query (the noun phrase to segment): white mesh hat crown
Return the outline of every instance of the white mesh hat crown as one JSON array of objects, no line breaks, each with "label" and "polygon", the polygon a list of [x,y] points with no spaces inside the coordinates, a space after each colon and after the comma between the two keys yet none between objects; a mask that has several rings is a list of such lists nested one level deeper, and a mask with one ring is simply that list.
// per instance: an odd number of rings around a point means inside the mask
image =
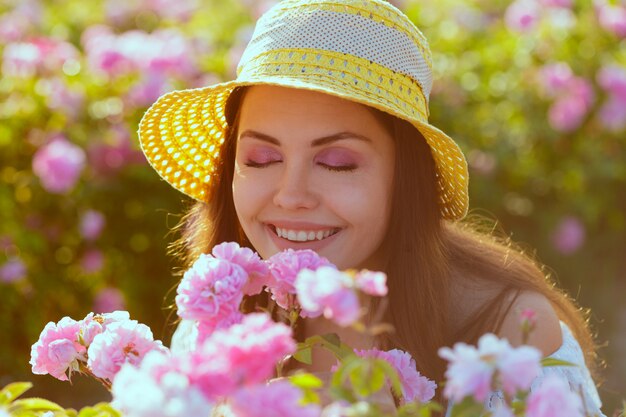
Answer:
[{"label": "white mesh hat crown", "polygon": [[428,102],[433,80],[431,54],[426,38],[402,12],[383,0],[282,0],[259,19],[252,37],[238,65],[236,80],[197,89],[175,91],[162,96],[143,116],[139,129],[140,144],[149,162],[164,179],[177,189],[198,200],[209,201],[214,188],[216,169],[221,162],[221,148],[227,136],[228,126],[225,115],[226,102],[234,89],[241,86],[264,84],[319,91],[370,106],[412,123],[420,132],[430,147],[436,164],[440,209],[443,217],[452,220],[464,217],[468,208],[468,180],[467,163],[457,144],[447,135],[428,123]]}]

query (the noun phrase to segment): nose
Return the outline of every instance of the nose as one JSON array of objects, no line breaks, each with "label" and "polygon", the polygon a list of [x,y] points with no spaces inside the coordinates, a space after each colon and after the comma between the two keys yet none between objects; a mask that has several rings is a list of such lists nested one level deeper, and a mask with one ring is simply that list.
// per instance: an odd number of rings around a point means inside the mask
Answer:
[{"label": "nose", "polygon": [[319,201],[317,195],[313,189],[311,182],[311,173],[304,162],[295,164],[285,164],[284,169],[277,185],[273,200],[275,205],[288,210],[311,209],[316,207]]}]

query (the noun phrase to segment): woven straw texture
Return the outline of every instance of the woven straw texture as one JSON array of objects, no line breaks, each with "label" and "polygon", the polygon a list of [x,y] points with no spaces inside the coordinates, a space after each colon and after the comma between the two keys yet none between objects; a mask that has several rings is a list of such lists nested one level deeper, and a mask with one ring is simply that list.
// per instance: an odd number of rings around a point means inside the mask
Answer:
[{"label": "woven straw texture", "polygon": [[467,163],[457,144],[443,132],[428,123],[428,103],[432,82],[432,63],[430,49],[423,35],[402,12],[386,2],[379,0],[283,0],[259,19],[251,40],[240,61],[236,80],[198,89],[175,91],[162,96],[144,115],[139,128],[140,143],[148,160],[161,177],[177,189],[198,200],[209,201],[213,190],[215,172],[220,163],[220,150],[227,136],[228,125],[225,116],[225,106],[231,92],[238,86],[265,84],[319,91],[374,107],[410,122],[421,132],[429,145],[436,163],[439,192],[439,205],[444,218],[454,220],[464,217],[468,208],[468,182]]}]

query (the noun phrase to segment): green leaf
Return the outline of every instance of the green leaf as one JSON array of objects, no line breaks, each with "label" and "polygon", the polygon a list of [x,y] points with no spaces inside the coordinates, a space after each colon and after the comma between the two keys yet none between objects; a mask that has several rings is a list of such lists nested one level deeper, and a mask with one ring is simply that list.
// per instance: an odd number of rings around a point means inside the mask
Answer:
[{"label": "green leaf", "polygon": [[462,402],[454,404],[451,410],[450,417],[475,417],[484,414],[484,407],[482,404],[478,403],[471,397],[466,397]]},{"label": "green leaf", "polygon": [[310,346],[300,348],[291,356],[295,359],[300,362],[308,365],[312,364],[312,350]]},{"label": "green leaf", "polygon": [[321,379],[310,373],[297,373],[289,377],[289,379],[292,383],[294,385],[302,389],[314,389],[323,387],[323,382]]},{"label": "green leaf", "polygon": [[579,366],[575,364],[570,362],[548,357],[541,359],[541,365],[545,367],[560,366]]},{"label": "green leaf", "polygon": [[31,388],[32,388],[33,384],[29,382],[14,382],[16,383],[11,383],[4,387],[0,393],[0,405],[8,405],[25,392]]},{"label": "green leaf", "polygon": [[79,412],[77,417],[121,417],[120,412],[115,409],[109,403],[103,402],[99,403],[92,407],[85,407]]},{"label": "green leaf", "polygon": [[34,397],[15,401],[9,408],[9,412],[18,414],[25,411],[52,411],[57,412],[64,411],[64,408],[57,404],[51,401],[41,398]]}]

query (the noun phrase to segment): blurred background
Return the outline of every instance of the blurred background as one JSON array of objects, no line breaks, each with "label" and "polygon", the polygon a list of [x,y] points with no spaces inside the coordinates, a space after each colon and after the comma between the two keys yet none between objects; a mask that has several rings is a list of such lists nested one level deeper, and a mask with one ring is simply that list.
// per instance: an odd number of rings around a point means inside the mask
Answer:
[{"label": "blurred background", "polygon": [[[267,0],[0,0],[0,371],[0,385],[23,379],[36,383],[30,395],[42,395],[65,406],[78,407],[108,398],[106,391],[83,378],[74,378],[72,385],[30,373],[30,348],[47,322],[67,316],[80,320],[90,311],[103,312],[127,308],[132,317],[151,326],[157,338],[170,344],[172,288],[176,286],[176,260],[167,255],[167,244],[173,240],[171,230],[190,201],[163,182],[147,164],[138,148],[135,132],[141,115],[160,95],[173,89],[199,87],[235,77],[236,65],[259,15],[275,2]],[[514,239],[535,251],[538,258],[548,265],[558,283],[591,312],[590,319],[602,346],[600,354],[607,363],[600,392],[609,415],[626,395],[626,0],[408,0],[392,2],[405,11],[430,40],[436,76],[431,102],[431,121],[459,141],[470,163],[472,212],[495,218]]]}]

